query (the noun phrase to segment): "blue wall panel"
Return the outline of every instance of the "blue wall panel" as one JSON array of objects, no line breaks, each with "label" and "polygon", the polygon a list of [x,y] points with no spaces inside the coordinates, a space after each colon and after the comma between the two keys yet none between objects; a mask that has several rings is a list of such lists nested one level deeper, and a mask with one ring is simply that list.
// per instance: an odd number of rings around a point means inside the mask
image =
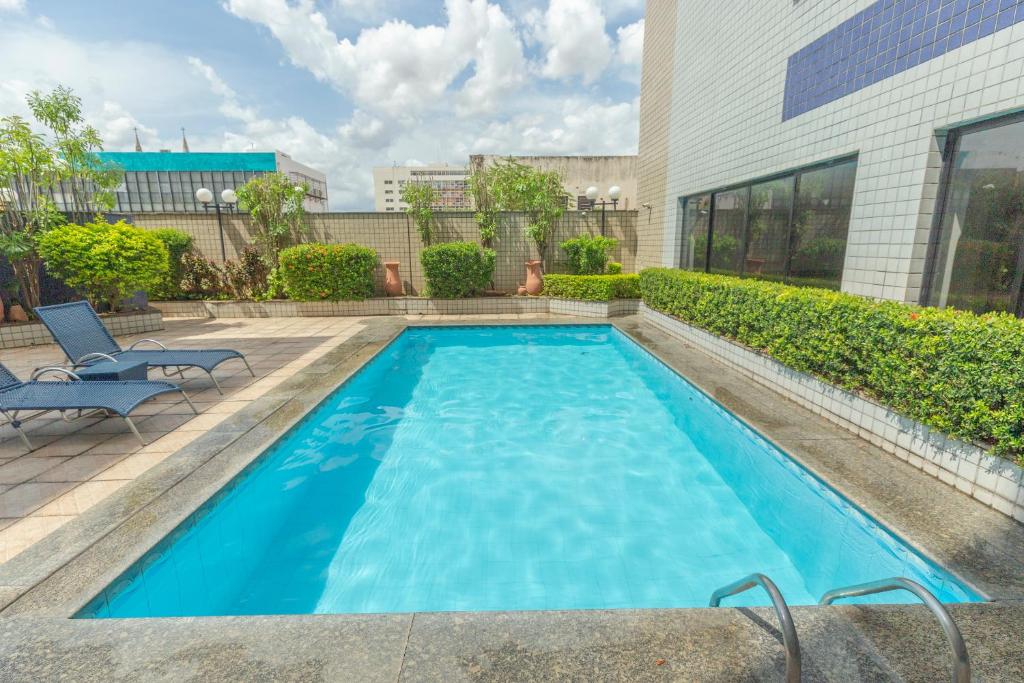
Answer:
[{"label": "blue wall panel", "polygon": [[1024,0],[879,0],[789,57],[788,61],[783,110],[784,121],[838,99],[971,42],[1024,20]]}]

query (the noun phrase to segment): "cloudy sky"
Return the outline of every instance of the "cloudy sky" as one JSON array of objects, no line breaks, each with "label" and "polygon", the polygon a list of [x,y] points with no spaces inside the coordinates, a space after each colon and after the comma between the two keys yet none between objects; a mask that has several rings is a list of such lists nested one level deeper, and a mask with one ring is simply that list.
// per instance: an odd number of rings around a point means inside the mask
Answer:
[{"label": "cloudy sky", "polygon": [[643,0],[138,0],[0,0],[0,114],[25,113],[24,93],[63,83],[83,97],[89,120],[100,130],[108,150],[133,150],[133,128],[138,127],[145,150],[180,149],[180,128],[185,126],[192,151],[280,149],[327,173],[332,209],[372,209],[372,166],[440,161],[463,164],[470,153],[613,154],[636,153],[638,130],[638,86],[643,34]]}]

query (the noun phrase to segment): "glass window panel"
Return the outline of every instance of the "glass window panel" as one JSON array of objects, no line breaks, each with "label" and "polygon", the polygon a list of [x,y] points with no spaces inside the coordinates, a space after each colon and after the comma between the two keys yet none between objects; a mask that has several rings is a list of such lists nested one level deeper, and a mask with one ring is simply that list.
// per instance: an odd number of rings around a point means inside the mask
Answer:
[{"label": "glass window panel", "polygon": [[793,197],[793,188],[794,178],[791,176],[754,185],[751,189],[748,246],[744,270],[746,275],[771,279],[782,279],[785,274],[788,252],[789,226]]},{"label": "glass window panel", "polygon": [[706,270],[706,251],[711,202],[711,195],[699,195],[683,200],[683,224],[680,260],[680,267],[702,271]]},{"label": "glass window panel", "polygon": [[844,163],[799,174],[792,238],[789,282],[793,284],[840,289],[856,172],[856,160]]},{"label": "glass window panel", "polygon": [[955,151],[940,227],[939,243],[934,264],[928,304],[940,306],[951,306],[980,312],[1005,310],[1021,316],[1021,294],[1024,275],[1024,121],[1018,121],[961,135]]},{"label": "glass window panel", "polygon": [[741,273],[741,266],[749,192],[749,188],[739,189],[716,193],[714,197],[714,212],[712,228],[710,272],[737,274]]}]

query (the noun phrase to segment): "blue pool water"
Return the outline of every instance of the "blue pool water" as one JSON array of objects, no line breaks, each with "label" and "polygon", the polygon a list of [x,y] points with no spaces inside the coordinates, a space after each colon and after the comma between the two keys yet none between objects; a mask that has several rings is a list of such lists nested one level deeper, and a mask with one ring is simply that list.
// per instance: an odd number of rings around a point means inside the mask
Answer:
[{"label": "blue pool water", "polygon": [[[755,571],[770,575],[791,604],[812,604],[829,588],[897,575],[918,580],[946,602],[980,600],[979,596],[901,542],[613,327],[587,326],[418,328],[407,330],[219,494],[87,606],[79,616],[95,617],[706,606],[712,590]],[[766,604],[762,592],[752,591],[725,601],[730,605]],[[904,595],[890,594],[861,601],[903,601]]]}]

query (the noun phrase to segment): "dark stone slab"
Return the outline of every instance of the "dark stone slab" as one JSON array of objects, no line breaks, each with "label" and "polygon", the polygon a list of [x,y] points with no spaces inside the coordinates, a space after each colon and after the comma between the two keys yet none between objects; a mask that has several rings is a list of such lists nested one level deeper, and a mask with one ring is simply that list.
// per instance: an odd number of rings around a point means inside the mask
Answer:
[{"label": "dark stone slab", "polygon": [[49,482],[28,482],[14,487],[0,494],[0,518],[15,518],[24,517],[76,486],[76,483],[68,482],[53,483]]}]

